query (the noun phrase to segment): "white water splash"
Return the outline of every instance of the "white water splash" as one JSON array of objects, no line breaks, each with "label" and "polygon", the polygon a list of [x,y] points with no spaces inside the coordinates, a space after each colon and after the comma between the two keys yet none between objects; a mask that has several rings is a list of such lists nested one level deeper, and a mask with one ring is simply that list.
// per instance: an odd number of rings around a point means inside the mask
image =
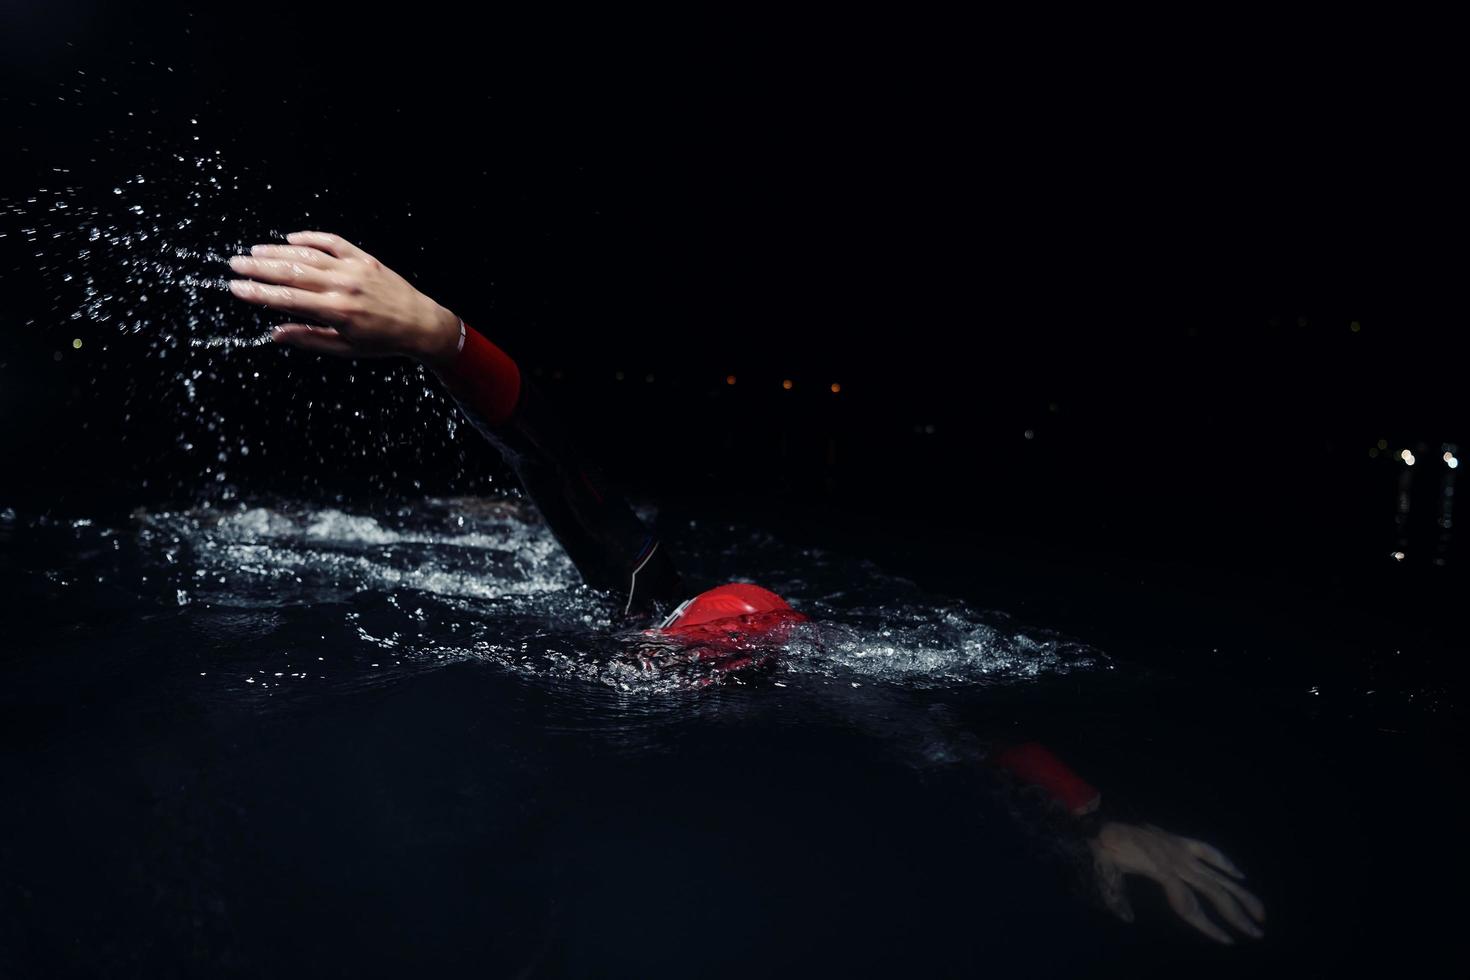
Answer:
[{"label": "white water splash", "polygon": [[[359,643],[392,654],[396,666],[478,659],[533,677],[583,680],[631,693],[656,694],[722,683],[756,683],[748,661],[755,660],[787,686],[806,683],[884,684],[910,688],[1008,685],[1107,665],[1106,657],[1081,643],[1004,624],[1003,618],[942,597],[927,596],[872,566],[811,549],[794,553],[766,534],[720,531],[725,556],[748,542],[752,567],[763,581],[782,584],[786,598],[813,618],[778,642],[756,638],[736,649],[715,650],[669,642],[617,624],[615,598],[587,589],[547,528],[517,504],[452,497],[374,514],[311,506],[246,506],[138,515],[151,547],[185,580],[194,606],[260,609],[352,603],[345,615]],[[715,550],[694,532],[687,540],[671,542],[697,568],[699,554]],[[892,597],[882,603],[842,604],[851,594]],[[770,565],[773,554],[785,554],[785,566]]]}]

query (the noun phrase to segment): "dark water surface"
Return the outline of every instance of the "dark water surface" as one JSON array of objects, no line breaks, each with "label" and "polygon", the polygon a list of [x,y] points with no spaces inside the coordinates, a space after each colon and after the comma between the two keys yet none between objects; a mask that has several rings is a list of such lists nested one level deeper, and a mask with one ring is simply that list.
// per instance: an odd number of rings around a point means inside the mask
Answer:
[{"label": "dark water surface", "polygon": [[[551,536],[515,503],[447,499],[331,507],[274,501],[139,512],[122,521],[65,520],[4,512],[0,573],[8,616],[0,690],[5,791],[0,797],[0,973],[6,976],[366,976],[1221,975],[1382,971],[1411,976],[1464,959],[1450,947],[1466,867],[1454,692],[1423,684],[1370,639],[1345,647],[1341,623],[1261,629],[1259,610],[1215,619],[1178,605],[1174,618],[1066,614],[1108,583],[1058,577],[1032,603],[982,585],[996,568],[936,569],[943,596],[869,563],[742,526],[683,520],[668,537],[696,586],[742,577],[775,589],[816,620],[766,669],[746,675],[671,653],[656,671],[643,668],[638,632],[616,621],[614,603],[581,585]],[[1173,918],[1152,883],[1134,882],[1135,924],[1119,923],[1091,900],[1076,852],[1031,824],[989,774],[965,761],[964,745],[1018,736],[1043,741],[1104,792],[1105,806],[1220,845],[1268,906],[1265,940],[1218,948]],[[1096,622],[1095,647],[1040,628]],[[1026,616],[1026,623],[986,609],[986,600]]]}]

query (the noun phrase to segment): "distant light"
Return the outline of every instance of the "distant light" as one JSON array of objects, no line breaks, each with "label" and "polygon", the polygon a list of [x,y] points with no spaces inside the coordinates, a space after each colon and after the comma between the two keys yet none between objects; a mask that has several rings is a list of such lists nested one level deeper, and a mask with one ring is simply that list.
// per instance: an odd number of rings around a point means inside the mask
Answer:
[{"label": "distant light", "polygon": [[1401,459],[1406,465],[1411,466],[1415,464],[1415,458],[1411,451],[1405,448],[1399,455]]},{"label": "distant light", "polygon": [[737,380],[735,375],[731,374],[725,378],[725,383],[732,386],[735,385]]},{"label": "distant light", "polygon": [[835,394],[840,392],[842,389],[841,383],[833,382],[830,386],[830,391]]},{"label": "distant light", "polygon": [[618,381],[623,381],[625,378],[625,372],[620,370],[615,373],[615,379]]},{"label": "distant light", "polygon": [[650,373],[645,376],[645,383],[653,383],[655,379],[655,375],[652,373]]},{"label": "distant light", "polygon": [[791,390],[793,387],[793,381],[789,379],[784,379],[782,382],[782,388],[786,390]]},{"label": "distant light", "polygon": [[81,338],[75,338],[72,342],[73,349],[79,349],[83,346],[83,342]]},{"label": "distant light", "polygon": [[1026,429],[1024,433],[1024,438],[1027,440],[1033,440],[1035,436],[1035,433],[1033,429]]},{"label": "distant light", "polygon": [[1443,455],[1443,460],[1450,469],[1454,469],[1458,468],[1459,460],[1452,452],[1446,451]]},{"label": "distant light", "polygon": [[1379,453],[1379,448],[1375,446],[1368,449],[1368,454],[1370,458],[1376,458]]},{"label": "distant light", "polygon": [[1362,328],[1359,321],[1354,320],[1350,324],[1350,328],[1351,332],[1356,333],[1360,332]]},{"label": "distant light", "polygon": [[1388,447],[1388,443],[1386,439],[1380,439],[1377,443],[1377,448],[1381,450],[1386,450]]},{"label": "distant light", "polygon": [[1395,551],[1391,553],[1391,557],[1396,561],[1402,562],[1405,557],[1405,553],[1402,551]]}]

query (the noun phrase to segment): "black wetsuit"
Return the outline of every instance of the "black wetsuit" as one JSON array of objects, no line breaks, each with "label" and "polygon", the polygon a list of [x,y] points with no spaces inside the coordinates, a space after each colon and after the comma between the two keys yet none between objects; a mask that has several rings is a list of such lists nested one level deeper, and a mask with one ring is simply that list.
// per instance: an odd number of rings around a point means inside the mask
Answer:
[{"label": "black wetsuit", "polygon": [[660,605],[671,605],[685,598],[681,580],[668,549],[578,448],[555,409],[507,355],[469,327],[457,361],[439,374],[473,426],[501,453],[587,584],[625,595],[624,613],[648,614]]}]

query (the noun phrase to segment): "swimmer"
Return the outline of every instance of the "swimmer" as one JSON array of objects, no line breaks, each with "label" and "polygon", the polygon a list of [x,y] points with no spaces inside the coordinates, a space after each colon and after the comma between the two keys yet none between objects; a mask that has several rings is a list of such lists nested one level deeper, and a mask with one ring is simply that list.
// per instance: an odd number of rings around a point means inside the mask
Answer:
[{"label": "swimmer", "polygon": [[[243,300],[316,322],[285,322],[270,332],[275,343],[338,357],[409,357],[435,373],[477,430],[500,451],[587,584],[617,594],[625,617],[648,617],[649,633],[665,642],[682,640],[716,646],[732,637],[746,641],[723,667],[737,670],[751,661],[749,639],[769,640],[773,650],[787,630],[806,618],[774,593],[750,584],[731,583],[688,598],[671,554],[597,469],[588,463],[539,391],[502,349],[365,251],[335,234],[305,230],[231,258],[231,293]],[[1134,919],[1123,884],[1126,875],[1144,876],[1160,884],[1175,914],[1213,940],[1231,944],[1235,937],[1204,910],[1203,897],[1218,918],[1245,936],[1260,938],[1266,910],[1260,900],[1240,884],[1243,874],[1216,847],[1153,827],[1109,819],[1101,808],[1101,795],[1040,744],[1030,742],[993,750],[987,761],[1022,786],[1033,788],[1087,840],[1100,893],[1106,905],[1125,922]]]}]

